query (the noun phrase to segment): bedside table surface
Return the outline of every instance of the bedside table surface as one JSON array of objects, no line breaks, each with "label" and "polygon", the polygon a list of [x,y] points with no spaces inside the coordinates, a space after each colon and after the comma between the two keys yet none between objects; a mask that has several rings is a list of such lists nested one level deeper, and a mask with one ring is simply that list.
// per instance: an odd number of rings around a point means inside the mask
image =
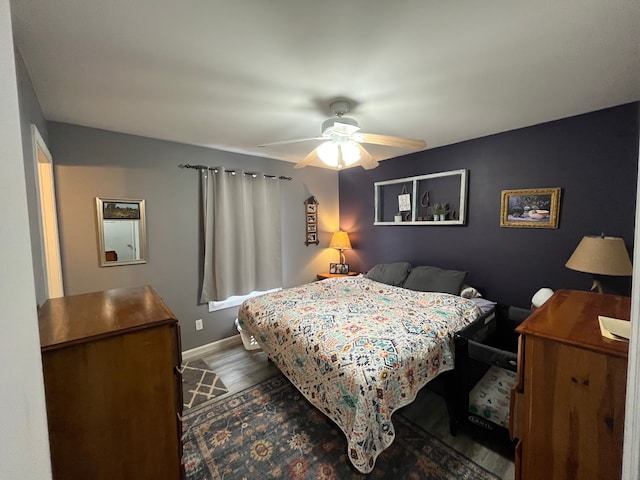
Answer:
[{"label": "bedside table surface", "polygon": [[624,320],[630,319],[631,298],[623,296],[571,290],[557,290],[550,299],[537,309],[516,329],[516,333],[550,339],[559,342],[574,345],[607,354],[627,357],[628,353],[629,342],[616,341],[602,337],[597,316],[601,315]]},{"label": "bedside table surface", "polygon": [[347,274],[338,274],[326,272],[323,272],[316,275],[319,280],[322,279],[338,277],[353,276],[359,275],[359,272],[353,272],[351,271]]}]

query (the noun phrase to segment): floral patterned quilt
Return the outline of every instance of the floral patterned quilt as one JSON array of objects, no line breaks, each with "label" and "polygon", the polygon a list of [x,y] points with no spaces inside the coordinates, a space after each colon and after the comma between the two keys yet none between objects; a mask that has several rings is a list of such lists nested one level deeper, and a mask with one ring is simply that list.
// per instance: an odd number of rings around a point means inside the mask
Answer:
[{"label": "floral patterned quilt", "polygon": [[251,333],[270,358],[309,401],[336,423],[347,437],[349,459],[360,472],[367,473],[373,469],[377,456],[394,441],[395,432],[391,417],[395,410],[412,402],[421,388],[440,373],[453,368],[453,334],[480,316],[482,311],[471,301],[454,295],[409,290],[380,283],[361,277],[339,277],[316,282],[267,294],[246,300],[240,308],[238,318],[243,329]]}]

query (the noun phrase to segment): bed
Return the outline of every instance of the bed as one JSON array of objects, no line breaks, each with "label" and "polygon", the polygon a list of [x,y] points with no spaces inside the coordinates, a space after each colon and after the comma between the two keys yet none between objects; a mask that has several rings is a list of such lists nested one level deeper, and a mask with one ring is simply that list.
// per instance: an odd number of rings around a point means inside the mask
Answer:
[{"label": "bed", "polygon": [[[483,316],[482,311],[473,300],[449,293],[419,291],[405,288],[411,277],[410,264],[407,271],[395,279],[386,275],[382,284],[375,275],[333,278],[275,292],[247,300],[240,307],[238,317],[242,329],[250,333],[273,362],[309,401],[338,425],[347,438],[349,459],[359,472],[368,473],[374,468],[376,457],[394,441],[395,431],[391,419],[393,412],[413,401],[421,388],[442,372],[454,369],[453,334]],[[455,279],[451,288],[460,293],[460,286]]]}]

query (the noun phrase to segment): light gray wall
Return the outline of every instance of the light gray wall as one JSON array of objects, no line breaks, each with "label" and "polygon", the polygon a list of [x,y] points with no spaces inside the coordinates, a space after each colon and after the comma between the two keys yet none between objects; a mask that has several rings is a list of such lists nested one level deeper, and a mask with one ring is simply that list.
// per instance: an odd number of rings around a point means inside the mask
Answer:
[{"label": "light gray wall", "polygon": [[29,231],[26,190],[25,185],[15,64],[9,8],[8,2],[0,1],[0,163],[2,167],[0,178],[0,223],[0,248],[3,253],[0,272],[0,323],[2,330],[0,337],[0,380],[2,387],[0,398],[0,477],[9,479],[42,480],[51,479],[51,472],[42,367],[39,344]]},{"label": "light gray wall", "polygon": [[[197,170],[179,169],[178,164],[200,164],[289,176],[294,180],[282,182],[282,205],[284,268],[284,286],[293,286],[314,280],[316,273],[327,270],[329,262],[337,261],[337,251],[327,248],[332,232],[338,229],[338,177],[335,171],[310,167],[294,171],[291,163],[111,132],[50,121],[48,125],[49,145],[54,161],[65,291],[67,295],[127,286],[150,284],[162,297],[181,322],[183,351],[237,334],[233,323],[238,308],[209,313],[206,305],[199,304],[201,269],[200,182]],[[95,201],[95,197],[137,198],[146,200],[148,263],[144,264],[101,268],[98,264]],[[305,246],[304,199],[314,194],[319,202],[320,246]],[[195,319],[204,319],[204,330],[195,331]]]},{"label": "light gray wall", "polygon": [[40,220],[38,192],[38,186],[32,141],[31,124],[35,124],[46,144],[48,136],[45,119],[30,77],[20,52],[16,48],[15,57],[22,140],[22,148],[24,159],[25,182],[27,193],[27,206],[29,214],[30,240],[35,287],[36,301],[39,306],[47,299],[47,293],[45,285],[45,275],[43,233]]}]

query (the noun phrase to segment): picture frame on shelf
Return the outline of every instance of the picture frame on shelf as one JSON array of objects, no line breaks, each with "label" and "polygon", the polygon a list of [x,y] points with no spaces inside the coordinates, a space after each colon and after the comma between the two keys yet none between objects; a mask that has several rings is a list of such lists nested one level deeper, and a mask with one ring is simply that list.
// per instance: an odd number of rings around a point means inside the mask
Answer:
[{"label": "picture frame on shelf", "polygon": [[349,264],[335,263],[330,263],[329,272],[331,274],[348,275],[349,273]]},{"label": "picture frame on shelf", "polygon": [[503,190],[501,196],[501,204],[500,227],[533,228],[549,228],[553,229],[558,228],[561,191],[560,187],[552,188],[523,189],[513,190]]}]

